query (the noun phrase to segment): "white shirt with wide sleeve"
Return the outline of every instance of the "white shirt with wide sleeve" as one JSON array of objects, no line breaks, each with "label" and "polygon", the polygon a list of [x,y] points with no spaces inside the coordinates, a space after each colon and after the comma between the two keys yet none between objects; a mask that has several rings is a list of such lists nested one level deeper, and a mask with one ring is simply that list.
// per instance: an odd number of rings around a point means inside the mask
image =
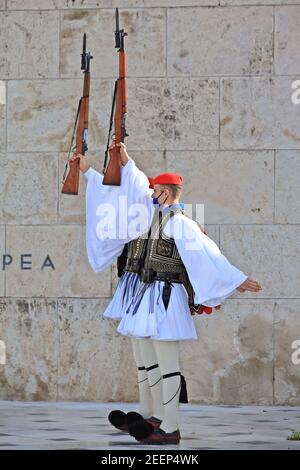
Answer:
[{"label": "white shirt with wide sleeve", "polygon": [[202,232],[197,223],[182,214],[176,214],[165,224],[164,233],[168,236],[174,238],[178,250],[187,272],[195,293],[195,304],[202,304],[210,307],[214,307],[224,302],[225,298],[234,293],[235,289],[241,285],[247,278],[245,274],[231,264],[221,252],[216,244],[206,235]]},{"label": "white shirt with wide sleeve", "polygon": [[149,182],[145,174],[136,167],[134,162],[131,158],[125,166],[121,166],[121,186],[102,185],[103,175],[90,167],[84,174],[87,178],[86,197],[86,248],[89,262],[94,272],[100,272],[110,265],[121,254],[125,244],[148,231],[152,220],[154,210],[151,195],[153,191],[149,187]]}]

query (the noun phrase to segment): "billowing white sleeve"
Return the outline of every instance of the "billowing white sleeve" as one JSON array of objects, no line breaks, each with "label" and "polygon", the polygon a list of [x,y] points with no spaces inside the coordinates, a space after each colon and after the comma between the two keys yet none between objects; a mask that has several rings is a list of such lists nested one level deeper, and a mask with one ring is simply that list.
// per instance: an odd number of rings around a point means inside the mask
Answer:
[{"label": "billowing white sleeve", "polygon": [[133,160],[129,160],[125,166],[121,166],[121,186],[102,185],[103,175],[91,168],[83,174],[87,177],[86,198],[86,248],[89,262],[92,268],[96,272],[102,271],[107,267],[121,254],[125,244],[148,231],[151,224],[154,209],[150,202],[152,202],[151,194],[147,176],[137,168]]},{"label": "billowing white sleeve", "polygon": [[247,278],[245,274],[230,263],[227,259],[221,252],[216,244],[208,236],[203,233],[195,222],[181,214],[177,214],[166,224],[164,232],[167,236],[174,238],[179,253],[184,264],[195,293],[195,304],[202,304],[210,307],[214,307],[223,303],[225,299],[234,293],[235,289],[241,285]]}]

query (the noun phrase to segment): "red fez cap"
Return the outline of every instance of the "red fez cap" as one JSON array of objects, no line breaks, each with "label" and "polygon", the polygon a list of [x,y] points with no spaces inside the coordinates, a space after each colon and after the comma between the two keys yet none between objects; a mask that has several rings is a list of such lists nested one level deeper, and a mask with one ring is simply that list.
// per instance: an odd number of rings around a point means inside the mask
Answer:
[{"label": "red fez cap", "polygon": [[153,189],[153,182],[154,178],[150,177],[148,177],[149,184],[149,188]]},{"label": "red fez cap", "polygon": [[159,175],[153,179],[153,184],[160,184],[162,185],[167,184],[182,185],[182,178],[181,176],[174,173],[164,173]]}]

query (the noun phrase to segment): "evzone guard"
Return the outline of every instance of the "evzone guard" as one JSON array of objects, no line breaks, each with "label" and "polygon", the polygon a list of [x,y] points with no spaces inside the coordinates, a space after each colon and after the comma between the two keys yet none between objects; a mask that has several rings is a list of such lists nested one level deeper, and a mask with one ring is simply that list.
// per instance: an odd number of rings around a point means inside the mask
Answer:
[{"label": "evzone guard", "polygon": [[[185,381],[180,372],[179,355],[179,341],[198,340],[193,318],[195,312],[202,313],[204,308],[208,314],[212,308],[219,308],[226,298],[236,292],[258,292],[262,287],[230,263],[217,246],[200,228],[198,224],[184,214],[184,204],[179,202],[183,183],[181,175],[170,173],[160,174],[150,182],[146,175],[138,169],[134,161],[128,156],[125,145],[112,143],[109,152],[115,152],[115,146],[119,146],[121,162],[121,186],[102,185],[103,176],[88,165],[86,159],[80,155],[80,168],[87,178],[86,201],[86,246],[89,261],[95,272],[102,271],[119,257],[119,262],[124,248],[127,254],[124,267],[115,294],[103,315],[108,318],[119,319],[118,332],[131,338],[137,373],[140,401],[139,413],[131,412],[126,414],[120,410],[113,410],[109,416],[110,422],[117,428],[130,433],[135,439],[144,444],[176,444],[180,443],[179,416],[179,402],[187,402]],[[135,235],[124,230],[115,230],[116,220],[128,226],[134,221],[128,216],[125,220],[119,212],[119,199],[126,196],[128,209],[135,204],[142,205],[143,220],[139,219],[142,233]],[[106,214],[103,234],[99,228],[99,207],[111,207],[110,215]],[[112,231],[107,229],[111,222]],[[120,231],[124,237],[117,237]]]},{"label": "evzone guard", "polygon": [[[127,110],[126,89],[126,55],[124,45],[125,31],[119,29],[119,15],[116,9],[115,45],[119,53],[119,75],[115,85],[103,175],[90,168],[85,158],[88,111],[88,86],[84,91],[77,115],[76,149],[70,161],[70,176],[65,182],[63,190],[64,194],[78,194],[78,166],[87,178],[86,199],[86,245],[89,262],[95,272],[100,272],[117,259],[120,278],[115,294],[103,315],[109,318],[119,319],[118,332],[131,338],[137,371],[140,401],[139,413],[116,410],[110,413],[109,420],[117,428],[129,433],[142,444],[178,444],[181,438],[179,427],[179,402],[188,402],[184,377],[180,374],[179,353],[179,341],[198,340],[192,314],[204,312],[209,313],[212,308],[219,308],[226,298],[233,294],[235,290],[257,292],[261,290],[261,286],[230,263],[215,244],[196,223],[184,214],[184,204],[179,202],[183,183],[181,176],[173,173],[161,174],[150,181],[128,156],[124,142],[126,136],[125,119]],[[85,84],[89,86],[89,64],[90,56],[85,53],[85,38],[81,64],[85,74]],[[129,210],[137,205],[143,209],[137,224],[135,212]],[[120,200],[126,198],[127,211],[120,210]],[[114,121],[114,143],[109,146]],[[70,180],[73,187],[65,189]]]}]

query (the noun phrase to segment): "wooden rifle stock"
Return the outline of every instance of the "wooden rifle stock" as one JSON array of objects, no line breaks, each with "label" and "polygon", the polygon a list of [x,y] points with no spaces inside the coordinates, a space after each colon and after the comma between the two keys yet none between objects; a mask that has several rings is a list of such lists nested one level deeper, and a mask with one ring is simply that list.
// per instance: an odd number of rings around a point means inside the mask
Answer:
[{"label": "wooden rifle stock", "polygon": [[114,119],[114,126],[115,144],[122,143],[127,135],[125,126],[125,122],[127,110],[126,81],[126,53],[124,49],[124,38],[127,34],[123,29],[119,31],[119,18],[118,9],[116,9],[116,26],[115,37],[116,45],[115,47],[119,49],[119,76],[115,83],[114,95],[113,100],[110,123],[107,146],[105,157],[103,172],[104,176],[102,184],[120,186],[121,182],[121,172],[120,168],[121,164],[120,154],[120,150],[117,146],[111,151],[109,152],[110,156],[109,162],[107,165],[108,151],[113,122]]},{"label": "wooden rifle stock", "polygon": [[[90,77],[89,64],[92,57],[90,53],[86,53],[86,34],[84,34],[83,41],[82,63],[81,68],[84,72],[83,94],[79,101],[71,143],[68,156],[69,159],[72,148],[75,132],[76,130],[76,143],[74,151],[75,155],[80,154],[85,155],[85,153],[88,149],[87,144],[87,137],[89,113],[89,103],[90,81]],[[79,157],[73,161],[69,161],[69,172],[66,178],[65,177],[67,166],[66,164],[63,180],[62,194],[78,195],[80,169],[79,164]]]}]

